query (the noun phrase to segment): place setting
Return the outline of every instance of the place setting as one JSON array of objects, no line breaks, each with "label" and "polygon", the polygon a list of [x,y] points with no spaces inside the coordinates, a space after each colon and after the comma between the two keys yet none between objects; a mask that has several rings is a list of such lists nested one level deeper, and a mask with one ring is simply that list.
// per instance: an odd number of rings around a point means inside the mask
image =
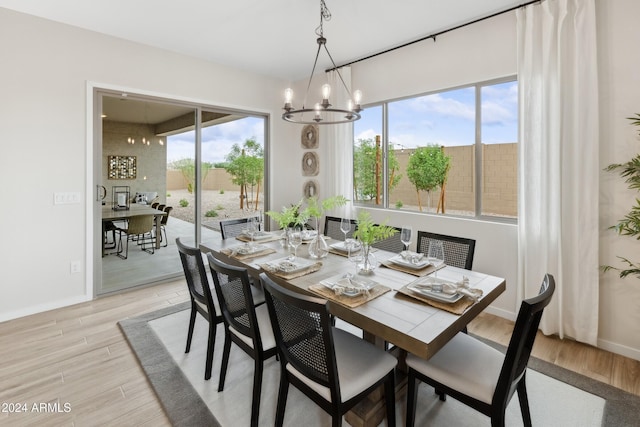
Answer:
[{"label": "place setting", "polygon": [[286,279],[291,279],[305,275],[319,270],[322,266],[322,262],[301,258],[297,256],[297,248],[301,245],[303,240],[301,231],[290,232],[289,239],[289,245],[294,248],[294,253],[286,257],[274,260],[261,264],[260,267],[264,270],[279,277]]},{"label": "place setting", "polygon": [[434,241],[429,247],[430,253],[426,254],[419,252],[415,252],[408,250],[412,240],[412,227],[406,226],[401,229],[401,242],[404,244],[405,250],[385,260],[381,260],[381,264],[389,268],[397,270],[420,277],[428,275],[446,266],[444,259],[444,249],[441,241]]},{"label": "place setting", "polygon": [[464,276],[457,282],[437,277],[437,273],[426,277],[422,277],[417,279],[397,290],[398,292],[436,307],[455,314],[461,314],[469,307],[478,301],[483,296],[483,291],[479,289],[470,287],[469,281],[468,277]]},{"label": "place setting", "polygon": [[228,248],[222,249],[221,253],[239,260],[244,260],[262,256],[277,252],[276,250],[267,246],[260,244],[244,244],[242,245],[238,245]]},{"label": "place setting", "polygon": [[391,290],[391,288],[366,278],[359,277],[350,273],[345,274],[340,274],[323,280],[316,284],[311,285],[307,288],[318,295],[352,308],[359,306]]}]

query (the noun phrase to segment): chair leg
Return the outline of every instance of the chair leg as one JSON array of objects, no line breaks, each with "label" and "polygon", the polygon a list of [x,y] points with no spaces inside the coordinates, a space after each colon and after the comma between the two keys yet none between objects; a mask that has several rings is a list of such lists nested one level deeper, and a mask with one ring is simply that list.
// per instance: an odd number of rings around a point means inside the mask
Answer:
[{"label": "chair leg", "polygon": [[121,259],[127,259],[128,257],[128,247],[129,237],[130,237],[127,233],[126,238],[126,244],[125,242],[126,247],[125,252],[125,256],[122,256],[122,231],[120,231],[119,241],[118,245],[117,254]]},{"label": "chair leg", "polygon": [[277,406],[275,424],[276,427],[282,427],[283,423],[288,391],[289,383],[286,377],[285,367],[281,365],[281,371],[280,382],[277,401]]},{"label": "chair leg", "polygon": [[439,400],[444,402],[445,400],[446,402],[446,394],[440,390],[436,388],[435,391],[435,393],[439,396]]},{"label": "chair leg", "polygon": [[186,346],[185,353],[189,353],[193,334],[196,317],[197,314],[193,301],[191,310],[189,326],[188,330],[188,334]]},{"label": "chair leg", "polygon": [[387,422],[387,427],[395,427],[396,423],[395,416],[395,388],[394,373],[392,370],[388,377],[385,381],[384,387]]},{"label": "chair leg", "polygon": [[231,341],[230,333],[225,326],[225,337],[223,350],[223,354],[221,366],[219,383],[218,388],[218,392],[223,391],[226,375],[230,353]]},{"label": "chair leg", "polygon": [[408,373],[407,382],[407,398],[406,421],[406,427],[413,427],[415,423],[415,419],[417,400],[418,389],[417,386],[418,380],[415,375],[412,369],[410,368]]},{"label": "chair leg", "polygon": [[261,391],[263,368],[263,361],[261,355],[257,355],[255,362],[254,378],[253,387],[252,405],[251,414],[251,427],[256,427],[258,426],[261,395]]},{"label": "chair leg", "polygon": [[205,372],[205,380],[210,380],[211,376],[213,357],[214,348],[216,333],[216,328],[217,324],[211,319],[209,322],[209,329],[207,349],[206,363]]},{"label": "chair leg", "polygon": [[[166,229],[163,227],[161,227],[160,240],[161,244],[164,240],[164,244],[162,244],[163,247],[167,247],[168,246],[168,242],[166,234]],[[163,239],[163,235],[164,233],[164,237]]]},{"label": "chair leg", "polygon": [[517,390],[522,416],[525,427],[531,427],[532,425],[530,412],[526,388],[525,378],[523,377],[518,385]]}]

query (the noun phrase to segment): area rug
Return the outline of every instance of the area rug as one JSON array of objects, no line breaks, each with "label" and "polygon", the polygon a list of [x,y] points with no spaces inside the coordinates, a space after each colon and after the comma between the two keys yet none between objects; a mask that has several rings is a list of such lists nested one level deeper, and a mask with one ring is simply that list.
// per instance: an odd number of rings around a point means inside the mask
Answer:
[{"label": "area rug", "polygon": [[[253,371],[253,361],[233,345],[224,392],[217,392],[223,337],[222,325],[219,326],[214,355],[212,379],[204,381],[204,363],[206,350],[207,324],[202,318],[197,319],[191,352],[184,354],[188,322],[189,304],[184,303],[118,323],[137,357],[173,425],[178,426],[216,426],[231,427],[249,425]],[[532,357],[527,378],[533,424],[544,426],[637,426],[640,418],[640,399],[636,396]],[[441,403],[431,388],[423,384],[420,388],[416,425],[443,426],[467,426],[490,425],[489,419],[452,399]],[[330,425],[330,418],[306,397],[291,386],[286,408],[285,425],[310,427]],[[260,425],[273,426],[280,366],[273,358],[265,362],[260,413]],[[514,396],[507,411],[507,426],[521,426],[522,420],[517,400]],[[396,410],[397,424],[404,425],[406,398],[399,399]],[[494,344],[498,349],[505,350],[501,346]]]}]

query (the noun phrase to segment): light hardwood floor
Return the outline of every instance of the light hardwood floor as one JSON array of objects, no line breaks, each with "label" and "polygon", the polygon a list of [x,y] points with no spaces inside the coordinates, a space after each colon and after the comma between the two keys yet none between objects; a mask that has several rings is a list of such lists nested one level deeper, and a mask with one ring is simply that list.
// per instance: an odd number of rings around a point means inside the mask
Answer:
[{"label": "light hardwood floor", "polygon": [[[109,296],[74,306],[0,323],[0,405],[0,426],[130,426],[166,426],[170,424],[118,326],[117,321],[189,300],[185,280],[179,280]],[[540,335],[534,347],[534,356],[640,396],[640,362],[571,341]],[[512,322],[487,314],[483,314],[468,327],[471,332],[506,345],[511,333]],[[35,412],[33,404],[50,403],[49,412]],[[6,413],[17,405],[26,404],[26,413]],[[70,404],[70,410],[65,412],[65,403]]]}]

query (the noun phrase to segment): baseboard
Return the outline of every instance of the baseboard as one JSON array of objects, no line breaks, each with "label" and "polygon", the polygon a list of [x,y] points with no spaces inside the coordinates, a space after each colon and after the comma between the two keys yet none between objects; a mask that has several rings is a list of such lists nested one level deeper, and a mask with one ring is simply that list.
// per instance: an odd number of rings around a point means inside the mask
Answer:
[{"label": "baseboard", "polygon": [[512,312],[489,305],[484,311],[487,313],[503,318],[513,321],[515,321],[516,317],[516,313]]},{"label": "baseboard", "polygon": [[8,321],[22,317],[44,312],[69,306],[91,300],[90,296],[84,295],[55,301],[49,303],[32,306],[19,310],[13,311],[6,313],[0,313],[0,322]]},{"label": "baseboard", "polygon": [[597,344],[598,348],[605,350],[636,360],[640,361],[640,349],[638,349],[619,344],[606,340],[598,339]]}]

